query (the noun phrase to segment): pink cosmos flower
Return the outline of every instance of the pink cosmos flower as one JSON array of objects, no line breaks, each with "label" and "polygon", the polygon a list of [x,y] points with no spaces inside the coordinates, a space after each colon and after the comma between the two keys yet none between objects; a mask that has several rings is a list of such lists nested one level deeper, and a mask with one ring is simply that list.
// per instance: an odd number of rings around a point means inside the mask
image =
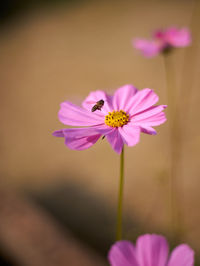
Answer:
[{"label": "pink cosmos flower", "polygon": [[[142,90],[138,90],[131,85],[126,85],[116,90],[113,96],[111,96],[100,90],[92,92],[89,95],[83,102],[81,107],[75,105],[67,101],[61,103],[61,107],[58,115],[59,119],[63,124],[71,126],[77,126],[80,128],[66,128],[54,132],[53,135],[57,137],[65,137],[65,143],[70,149],[77,150],[83,150],[91,147],[101,136],[105,136],[108,141],[116,152],[120,154],[124,145],[133,146],[139,142],[141,132],[152,135],[156,134],[155,129],[151,126],[156,126],[165,122],[166,118],[163,111],[166,107],[166,105],[155,105],[158,101],[158,97],[153,90],[147,88]],[[92,108],[100,101],[105,103],[98,108]]]},{"label": "pink cosmos flower", "polygon": [[111,248],[108,255],[109,261],[111,266],[194,266],[194,252],[187,244],[182,244],[176,247],[172,252],[169,257],[169,251],[168,244],[166,240],[163,236],[152,234],[153,235],[148,234],[141,236],[137,240],[135,247],[131,242],[127,241],[119,241],[114,244]]},{"label": "pink cosmos flower", "polygon": [[186,28],[178,29],[175,27],[171,27],[165,30],[157,30],[154,34],[153,33],[152,40],[140,39],[138,38],[133,40],[133,45],[136,49],[140,50],[142,54],[146,57],[152,57],[157,55],[162,52],[166,52],[175,47],[185,47],[190,45],[191,43],[191,35],[189,29]]}]

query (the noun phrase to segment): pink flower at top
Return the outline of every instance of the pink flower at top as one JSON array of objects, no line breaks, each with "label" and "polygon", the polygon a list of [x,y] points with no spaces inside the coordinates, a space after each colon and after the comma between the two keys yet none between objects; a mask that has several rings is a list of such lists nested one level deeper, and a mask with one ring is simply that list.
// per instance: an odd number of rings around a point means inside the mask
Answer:
[{"label": "pink flower at top", "polygon": [[[53,135],[57,137],[65,137],[65,143],[71,150],[82,150],[90,148],[101,136],[105,136],[108,141],[116,152],[120,154],[124,145],[133,146],[139,142],[141,132],[152,135],[156,134],[155,129],[151,126],[157,126],[165,122],[166,118],[163,111],[166,107],[166,105],[154,105],[158,102],[159,98],[153,90],[147,88],[142,90],[138,90],[131,85],[126,85],[116,90],[113,96],[111,96],[100,90],[92,92],[89,95],[83,102],[81,107],[75,105],[67,101],[61,103],[61,107],[58,116],[61,122],[66,125],[80,127],[78,128],[66,128],[54,132]],[[101,101],[101,105],[97,104]]]},{"label": "pink flower at top", "polygon": [[175,47],[185,47],[190,45],[191,43],[191,35],[189,29],[186,28],[178,29],[175,27],[171,27],[165,30],[158,30],[153,34],[152,39],[153,40],[149,40],[137,38],[133,40],[133,45],[136,49],[140,50],[142,54],[146,57],[152,57],[157,55],[162,52],[166,52]]},{"label": "pink flower at top", "polygon": [[109,252],[108,258],[111,266],[194,266],[194,252],[187,244],[182,244],[176,247],[172,252],[169,257],[169,251],[168,244],[166,240],[163,236],[152,234],[153,235],[148,234],[138,237],[135,247],[131,242],[127,241],[119,241],[114,244],[111,248]]}]

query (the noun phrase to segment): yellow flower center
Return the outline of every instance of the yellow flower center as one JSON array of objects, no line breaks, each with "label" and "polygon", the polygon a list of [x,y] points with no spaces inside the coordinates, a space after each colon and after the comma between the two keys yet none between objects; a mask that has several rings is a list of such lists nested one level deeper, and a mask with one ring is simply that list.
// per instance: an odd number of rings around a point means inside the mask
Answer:
[{"label": "yellow flower center", "polygon": [[129,115],[125,112],[122,110],[118,111],[109,112],[108,115],[105,116],[105,124],[111,127],[121,127],[126,124],[128,123],[129,119]]}]

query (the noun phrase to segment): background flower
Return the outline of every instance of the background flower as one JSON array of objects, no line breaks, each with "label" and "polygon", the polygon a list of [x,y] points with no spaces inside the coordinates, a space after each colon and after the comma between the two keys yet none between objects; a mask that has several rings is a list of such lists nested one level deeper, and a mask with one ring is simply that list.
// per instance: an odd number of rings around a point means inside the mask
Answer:
[{"label": "background flower", "polygon": [[175,27],[171,27],[164,30],[158,30],[153,34],[152,39],[153,40],[149,40],[137,38],[133,40],[133,45],[136,49],[140,50],[142,54],[146,57],[152,57],[157,55],[161,52],[165,52],[170,50],[171,48],[176,47],[185,47],[191,44],[191,37],[189,29],[186,28],[178,29]]},{"label": "background flower", "polygon": [[[158,97],[153,90],[147,88],[142,90],[138,90],[131,85],[126,85],[116,90],[113,96],[108,95],[103,91],[99,91],[91,92],[87,98],[82,103],[83,108],[66,101],[66,102],[61,103],[61,107],[58,115],[59,119],[63,124],[73,126],[79,126],[82,128],[71,128],[59,130],[54,132],[53,135],[57,137],[65,137],[65,143],[70,149],[79,150],[83,150],[92,146],[101,136],[105,136],[112,147],[117,153],[121,153],[124,144],[131,146],[136,145],[139,141],[141,132],[152,135],[156,134],[155,129],[151,126],[156,126],[165,122],[166,118],[163,112],[167,105],[155,105],[158,101]],[[101,109],[94,112],[91,111],[93,106],[100,100],[104,100],[104,104]]]},{"label": "background flower", "polygon": [[131,242],[127,241],[119,241],[114,244],[111,248],[108,255],[109,261],[112,266],[194,266],[194,252],[187,244],[182,244],[176,247],[172,252],[169,257],[169,251],[168,244],[165,238],[162,236],[154,234],[150,235],[149,233],[138,238],[136,242],[136,247]]}]

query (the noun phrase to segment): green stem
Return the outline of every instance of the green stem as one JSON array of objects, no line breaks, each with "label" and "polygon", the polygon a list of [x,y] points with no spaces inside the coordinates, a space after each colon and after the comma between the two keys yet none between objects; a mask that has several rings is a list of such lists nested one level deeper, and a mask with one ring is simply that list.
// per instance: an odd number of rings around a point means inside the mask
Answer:
[{"label": "green stem", "polygon": [[122,213],[123,195],[124,177],[124,146],[123,148],[120,157],[120,175],[119,186],[118,203],[117,220],[117,228],[116,239],[117,241],[122,239]]}]

